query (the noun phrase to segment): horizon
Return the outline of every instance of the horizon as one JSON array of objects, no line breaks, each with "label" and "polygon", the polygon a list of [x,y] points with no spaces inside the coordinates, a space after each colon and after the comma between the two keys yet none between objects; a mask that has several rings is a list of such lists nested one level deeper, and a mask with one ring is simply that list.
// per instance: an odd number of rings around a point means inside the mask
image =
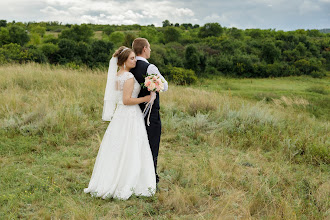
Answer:
[{"label": "horizon", "polygon": [[[130,26],[134,25],[145,26],[147,27],[148,26],[154,25],[154,27],[164,27],[162,26],[157,26],[154,24],[140,24],[136,23],[132,24],[108,24],[88,23],[66,23],[55,20],[49,21],[19,21],[15,20],[9,21],[5,19],[0,18],[0,20],[4,20],[8,22],[6,23],[21,23],[25,24],[32,23],[43,23],[58,22],[60,26],[61,25],[80,25],[84,24],[91,25],[100,25],[119,26]],[[210,23],[218,23],[224,28],[235,28],[243,30],[254,29],[266,30],[285,31],[307,30],[320,30],[318,31],[325,30],[330,30],[330,27],[318,28],[300,28],[288,30],[279,29],[275,28],[260,28],[256,27],[252,28],[247,28],[229,27],[225,26],[220,23],[216,21],[214,22],[207,22]],[[172,27],[173,26],[179,22],[175,22],[175,23],[170,21]],[[184,24],[189,24],[196,25],[193,23],[179,23],[179,25]],[[207,23],[201,24],[203,25],[197,24],[201,27],[205,25]],[[169,19],[164,19],[167,20]]]}]

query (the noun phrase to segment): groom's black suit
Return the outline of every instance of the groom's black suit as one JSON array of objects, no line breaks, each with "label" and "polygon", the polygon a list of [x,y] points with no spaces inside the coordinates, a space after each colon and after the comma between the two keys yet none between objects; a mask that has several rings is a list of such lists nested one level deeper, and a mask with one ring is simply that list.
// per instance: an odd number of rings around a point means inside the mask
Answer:
[{"label": "groom's black suit", "polygon": [[[161,122],[159,112],[160,107],[159,104],[159,95],[160,94],[156,93],[156,98],[152,107],[152,110],[150,116],[150,126],[148,126],[146,122],[147,120],[147,115],[145,118],[145,123],[149,141],[150,146],[152,153],[154,164],[156,179],[157,184],[159,181],[159,177],[156,170],[157,166],[157,162],[161,132]],[[150,64],[142,60],[137,60],[136,65],[136,67],[130,70],[130,71],[134,76],[138,83],[144,83],[147,72],[148,67]],[[150,94],[150,92],[145,88],[140,87],[142,88],[138,96],[139,97],[143,97]],[[139,105],[142,111],[143,111],[145,107],[144,103],[139,104]]]}]

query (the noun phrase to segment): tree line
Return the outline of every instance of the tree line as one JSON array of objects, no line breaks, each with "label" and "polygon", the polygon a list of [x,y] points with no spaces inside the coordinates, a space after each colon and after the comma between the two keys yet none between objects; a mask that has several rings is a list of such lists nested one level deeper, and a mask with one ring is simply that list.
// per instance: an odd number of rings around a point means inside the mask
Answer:
[{"label": "tree line", "polygon": [[149,62],[156,64],[164,75],[180,84],[187,84],[192,83],[200,77],[206,77],[210,75],[222,75],[234,77],[278,77],[294,75],[310,75],[316,77],[325,76],[330,69],[330,34],[321,32],[317,30],[305,30],[301,29],[293,31],[250,29],[242,30],[234,27],[230,28],[224,27],[217,23],[208,23],[202,26],[189,24],[173,24],[165,20],[162,27],[156,27],[152,25],[142,26],[137,24],[133,25],[107,25],[85,24],[78,25],[64,24],[57,22],[31,22],[25,23],[0,20],[0,64],[15,62],[21,63],[31,61],[41,63],[46,63],[64,65],[74,68],[85,66],[92,68],[107,68],[110,56],[118,46],[123,45],[130,47],[135,37],[146,37],[151,44],[152,54]]}]

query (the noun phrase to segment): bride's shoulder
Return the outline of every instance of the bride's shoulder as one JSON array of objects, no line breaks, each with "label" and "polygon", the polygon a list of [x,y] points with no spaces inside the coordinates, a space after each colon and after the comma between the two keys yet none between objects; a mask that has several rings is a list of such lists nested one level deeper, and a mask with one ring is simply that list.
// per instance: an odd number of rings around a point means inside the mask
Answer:
[{"label": "bride's shoulder", "polygon": [[128,72],[125,72],[122,74],[126,80],[132,78],[134,78],[134,75],[132,73],[127,71]]},{"label": "bride's shoulder", "polygon": [[134,77],[134,75],[130,72],[129,71],[125,72],[126,77],[127,76],[131,76]]}]

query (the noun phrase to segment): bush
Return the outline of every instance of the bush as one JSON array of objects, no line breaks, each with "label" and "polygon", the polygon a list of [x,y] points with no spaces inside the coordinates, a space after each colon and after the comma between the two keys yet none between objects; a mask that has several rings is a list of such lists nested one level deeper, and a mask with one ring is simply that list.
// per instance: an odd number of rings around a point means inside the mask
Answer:
[{"label": "bush", "polygon": [[23,46],[25,44],[29,41],[29,37],[25,29],[17,25],[14,25],[8,28],[9,32],[10,40],[11,43],[15,43],[20,45]]},{"label": "bush", "polygon": [[46,63],[47,61],[47,57],[45,55],[40,49],[36,48],[30,48],[28,51],[28,56],[29,60],[31,60],[38,63]]},{"label": "bush", "polygon": [[76,56],[76,52],[77,44],[75,41],[68,39],[61,39],[58,44],[59,50],[58,55],[59,53],[60,58],[59,62],[62,64],[68,63],[69,62],[74,61],[74,57]]},{"label": "bush", "polygon": [[198,52],[197,51],[196,47],[192,45],[188,46],[187,45],[185,52],[185,67],[186,69],[190,69],[194,70],[194,71],[199,73],[199,75],[201,74],[200,63],[200,56]]},{"label": "bush", "polygon": [[22,62],[28,60],[28,52],[22,48],[19,44],[13,43],[12,43],[4,45],[1,49],[0,47],[0,56],[2,61],[1,61],[2,63],[9,62]]},{"label": "bush", "polygon": [[110,55],[110,50],[113,49],[113,43],[104,41],[102,40],[95,40],[91,45],[89,53],[89,61],[88,65],[91,67],[98,67],[107,66],[109,62],[111,54]]},{"label": "bush", "polygon": [[308,59],[300,59],[294,63],[295,67],[299,70],[301,74],[305,74],[308,75],[312,73],[314,71],[318,72],[319,70],[320,72],[321,61],[314,59],[306,60]]},{"label": "bush", "polygon": [[134,33],[132,32],[127,32],[125,36],[123,45],[130,48],[132,47],[132,44],[134,40],[136,37]]},{"label": "bush", "polygon": [[117,46],[122,45],[125,39],[125,37],[124,33],[116,31],[112,33],[111,33],[109,37],[109,39],[111,42]]},{"label": "bush", "polygon": [[310,75],[314,78],[322,78],[326,76],[326,73],[318,71],[312,71]]},{"label": "bush", "polygon": [[259,58],[255,55],[254,55],[240,54],[242,55],[237,55],[233,57],[233,71],[236,76],[248,77],[252,77],[253,75],[253,64],[256,63],[260,62]]},{"label": "bush", "polygon": [[45,43],[40,46],[40,48],[43,53],[47,58],[50,63],[56,63],[58,60],[58,54],[57,54],[59,50],[59,47],[57,45],[50,43]]},{"label": "bush", "polygon": [[171,66],[167,68],[167,75],[169,76],[169,80],[173,81],[175,84],[180,85],[189,85],[195,83],[197,80],[197,78],[194,71],[192,70],[188,70],[183,68],[177,67],[171,67]]},{"label": "bush", "polygon": [[225,54],[220,54],[222,55],[213,56],[209,57],[208,61],[207,59],[206,69],[209,74],[212,68],[216,68],[219,72],[223,72],[224,74],[228,74],[232,73],[233,67],[233,63],[231,57]]}]

